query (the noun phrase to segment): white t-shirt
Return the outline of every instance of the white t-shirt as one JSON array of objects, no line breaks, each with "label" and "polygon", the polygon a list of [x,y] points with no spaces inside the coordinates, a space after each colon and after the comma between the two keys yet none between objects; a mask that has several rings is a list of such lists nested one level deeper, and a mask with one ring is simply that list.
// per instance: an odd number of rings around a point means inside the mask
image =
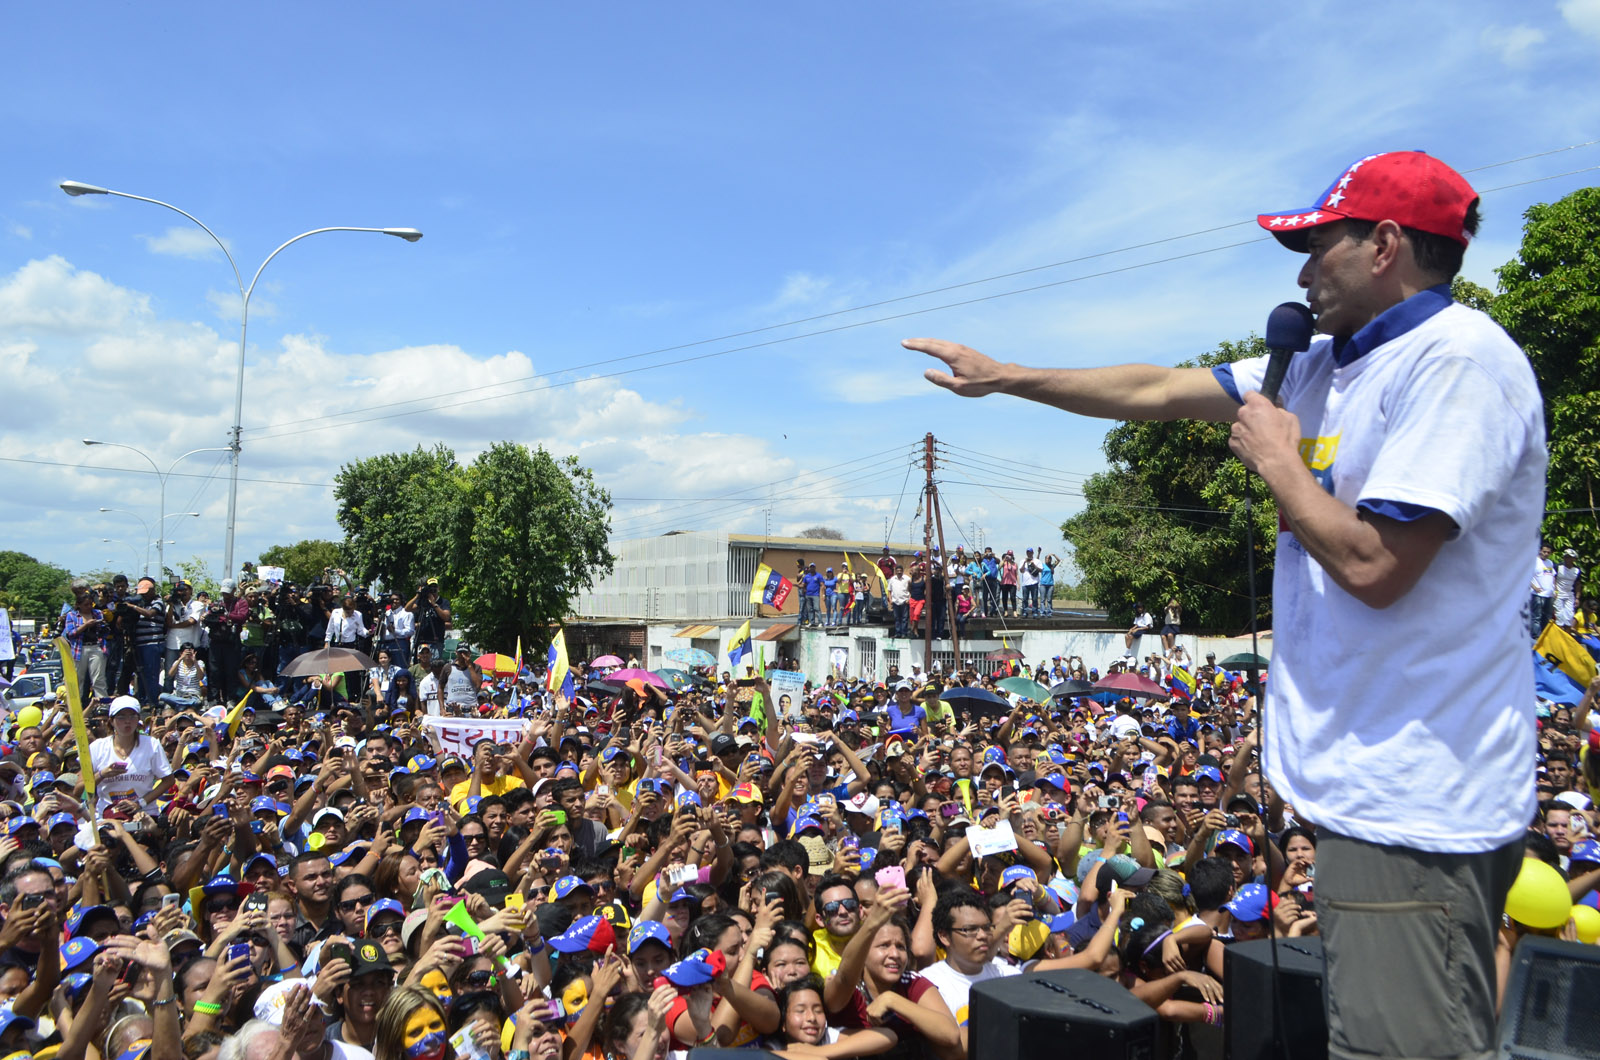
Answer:
[{"label": "white t-shirt", "polygon": [[971,986],[995,978],[1021,974],[1022,969],[1018,966],[1007,963],[997,957],[984,966],[978,975],[970,976],[956,970],[944,959],[923,970],[920,974],[932,982],[954,1015],[958,1025],[964,1027],[968,1025],[968,1005]]},{"label": "white t-shirt", "polygon": [[169,776],[172,770],[167,757],[158,744],[148,734],[140,734],[133,751],[124,759],[113,749],[113,738],[109,736],[97,739],[89,745],[92,767],[97,775],[117,761],[126,761],[128,770],[119,776],[107,780],[97,788],[98,808],[102,811],[118,799],[132,797],[142,804],[150,792],[162,778]]},{"label": "white t-shirt", "polygon": [[[1299,816],[1355,839],[1432,851],[1469,853],[1492,850],[1521,836],[1534,811],[1534,686],[1524,619],[1529,565],[1537,552],[1547,460],[1541,398],[1526,356],[1488,316],[1459,304],[1450,305],[1341,368],[1326,337],[1291,361],[1281,391],[1285,407],[1300,418],[1303,457],[1319,482],[1346,505],[1389,501],[1442,511],[1458,526],[1411,591],[1386,609],[1369,608],[1335,584],[1290,531],[1279,530],[1273,589],[1275,647],[1267,700],[1266,767],[1270,780]],[[1258,388],[1268,359],[1263,356],[1231,366],[1237,394]]]},{"label": "white t-shirt", "polygon": [[195,619],[195,624],[180,628],[169,628],[166,633],[166,648],[176,652],[185,644],[200,645],[204,630],[200,622],[204,617],[206,612],[205,606],[197,600],[190,600],[188,604],[171,610],[173,622]]}]

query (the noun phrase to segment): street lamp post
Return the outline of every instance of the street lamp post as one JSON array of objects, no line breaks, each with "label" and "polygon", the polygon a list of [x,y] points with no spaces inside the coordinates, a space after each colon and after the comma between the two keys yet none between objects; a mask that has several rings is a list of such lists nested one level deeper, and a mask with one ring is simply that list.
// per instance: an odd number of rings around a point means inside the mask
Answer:
[{"label": "street lamp post", "polygon": [[[190,456],[206,452],[229,452],[228,447],[208,447],[191,450],[178,456],[163,473],[152,457],[141,449],[127,444],[83,438],[82,443],[86,446],[107,446],[127,449],[136,453],[148,461],[159,480],[159,518],[156,526],[158,554],[158,582],[165,571],[164,554],[165,520],[170,517],[165,513],[165,492],[167,480],[179,462]],[[199,517],[199,512],[175,513],[173,517]],[[101,511],[121,511],[101,507]],[[147,537],[149,528],[146,523]]]},{"label": "street lamp post", "polygon": [[197,218],[178,207],[163,201],[75,181],[62,181],[59,186],[68,196],[97,195],[113,195],[161,206],[181,214],[200,227],[218,244],[232,268],[241,298],[241,317],[234,417],[230,435],[231,468],[222,578],[233,578],[233,559],[236,517],[244,374],[249,303],[255,286],[266,266],[283,250],[295,242],[313,235],[336,231],[367,232],[392,235],[412,243],[422,239],[423,233],[415,228],[382,228],[337,226],[314,229],[291,238],[269,254],[257,270],[248,287],[244,285],[240,271],[226,245],[212,230]]},{"label": "street lamp post", "polygon": [[[144,530],[144,538],[146,545],[144,553],[142,574],[148,575],[149,557],[149,546],[152,541],[148,522],[142,517],[130,511],[102,506],[98,509],[100,513],[112,513],[127,514],[140,522]],[[136,551],[136,563],[138,560]]]},{"label": "street lamp post", "polygon": [[[133,554],[137,564],[138,560],[138,552],[132,545],[118,539],[102,538],[103,543],[109,543],[120,544],[124,547],[128,547]],[[148,563],[148,543],[146,549],[146,568]]]}]

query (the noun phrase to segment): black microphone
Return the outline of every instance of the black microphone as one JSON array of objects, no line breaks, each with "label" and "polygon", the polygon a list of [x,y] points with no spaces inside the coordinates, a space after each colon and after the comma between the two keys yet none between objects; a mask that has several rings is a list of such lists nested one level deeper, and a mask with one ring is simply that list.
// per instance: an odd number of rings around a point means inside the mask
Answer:
[{"label": "black microphone", "polygon": [[1269,360],[1259,392],[1270,401],[1276,401],[1280,387],[1293,354],[1309,348],[1314,328],[1314,318],[1308,306],[1300,302],[1285,302],[1270,312],[1266,328],[1265,342],[1270,351]]}]

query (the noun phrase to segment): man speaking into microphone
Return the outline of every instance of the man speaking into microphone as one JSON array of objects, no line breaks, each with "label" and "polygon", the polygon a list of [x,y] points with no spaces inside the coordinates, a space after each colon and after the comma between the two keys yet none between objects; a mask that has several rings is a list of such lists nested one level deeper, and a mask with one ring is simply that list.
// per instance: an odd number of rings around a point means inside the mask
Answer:
[{"label": "man speaking into microphone", "polygon": [[1298,276],[1321,336],[1288,363],[1278,407],[1259,393],[1268,357],[1205,370],[1136,365],[1077,370],[1036,369],[1001,363],[965,346],[927,338],[904,343],[946,362],[926,378],[959,395],[1011,394],[1084,415],[1121,419],[1232,421],[1231,449],[1272,490],[1282,517],[1274,577],[1274,654],[1267,704],[1265,770],[1297,816],[1318,826],[1317,911],[1326,949],[1330,1054],[1339,1057],[1488,1057],[1495,1039],[1495,941],[1504,899],[1521,863],[1523,831],[1534,812],[1534,694],[1522,611],[1543,508],[1546,456],[1541,397],[1525,355],[1488,316],[1452,301],[1449,286],[1478,222],[1476,193],[1456,171],[1422,152],[1391,152],[1353,162],[1308,208],[1259,216],[1258,223],[1304,259]]}]

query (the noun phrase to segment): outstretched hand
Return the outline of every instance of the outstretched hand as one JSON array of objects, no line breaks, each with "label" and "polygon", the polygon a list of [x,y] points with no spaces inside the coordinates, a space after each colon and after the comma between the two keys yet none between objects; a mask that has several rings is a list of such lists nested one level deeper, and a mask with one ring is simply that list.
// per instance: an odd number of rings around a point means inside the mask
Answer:
[{"label": "outstretched hand", "polygon": [[981,397],[1001,390],[1004,382],[1003,365],[980,352],[960,344],[933,338],[915,338],[902,341],[902,347],[923,352],[944,362],[950,371],[928,368],[924,373],[925,380],[963,397]]}]

